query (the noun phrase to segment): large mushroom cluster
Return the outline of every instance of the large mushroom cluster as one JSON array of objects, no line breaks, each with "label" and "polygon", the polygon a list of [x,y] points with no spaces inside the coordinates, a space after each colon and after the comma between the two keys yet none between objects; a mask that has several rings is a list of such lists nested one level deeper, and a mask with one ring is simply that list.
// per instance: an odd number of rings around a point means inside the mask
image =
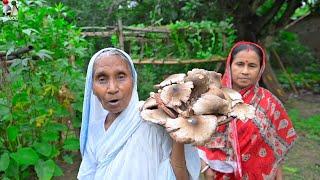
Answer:
[{"label": "large mushroom cluster", "polygon": [[164,126],[172,138],[178,142],[185,143],[190,143],[196,145],[204,145],[208,142],[218,126],[226,123],[235,118],[242,120],[254,117],[254,108],[251,106],[243,102],[242,97],[238,92],[228,88],[222,88],[220,83],[221,79],[221,74],[213,71],[209,71],[202,69],[194,69],[185,73],[171,75],[159,84],[154,86],[159,90],[156,92],[151,92],[149,97],[144,103],[140,109],[142,118],[147,121],[150,121]]}]

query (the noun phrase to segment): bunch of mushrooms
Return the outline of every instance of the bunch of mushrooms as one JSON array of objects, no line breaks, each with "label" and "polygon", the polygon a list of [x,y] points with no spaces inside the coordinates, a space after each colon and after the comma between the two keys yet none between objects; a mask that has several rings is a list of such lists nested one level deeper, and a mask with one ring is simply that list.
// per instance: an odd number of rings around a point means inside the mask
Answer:
[{"label": "bunch of mushrooms", "polygon": [[159,84],[154,86],[159,90],[156,92],[151,92],[149,97],[140,108],[142,119],[164,126],[174,140],[183,143],[190,143],[194,145],[204,145],[209,142],[211,137],[215,132],[218,126],[226,123],[235,118],[244,121],[253,118],[255,109],[250,105],[244,103],[241,96],[237,91],[227,88],[222,88],[220,83],[221,79],[221,74],[213,71],[209,71],[202,69],[193,69],[185,74],[183,73],[171,75]]}]

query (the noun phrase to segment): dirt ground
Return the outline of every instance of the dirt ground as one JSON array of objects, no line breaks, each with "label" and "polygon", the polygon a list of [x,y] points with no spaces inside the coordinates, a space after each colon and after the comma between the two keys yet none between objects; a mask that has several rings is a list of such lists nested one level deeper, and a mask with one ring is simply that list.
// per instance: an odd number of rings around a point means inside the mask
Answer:
[{"label": "dirt ground", "polygon": [[[289,153],[285,162],[283,168],[284,179],[289,180],[298,180],[302,179],[313,180],[320,179],[320,155],[319,151],[320,147],[320,137],[315,138],[307,136],[305,132],[298,132],[299,137],[296,143],[292,149]],[[298,96],[291,96],[288,102],[284,103],[287,109],[298,109],[302,118],[304,119],[317,114],[320,114],[320,95],[313,94],[305,92]],[[81,161],[80,154],[74,159],[74,163],[71,165],[63,163],[59,163],[60,167],[64,170],[64,176],[56,178],[54,179],[61,180],[69,180],[76,179],[76,175]]]}]

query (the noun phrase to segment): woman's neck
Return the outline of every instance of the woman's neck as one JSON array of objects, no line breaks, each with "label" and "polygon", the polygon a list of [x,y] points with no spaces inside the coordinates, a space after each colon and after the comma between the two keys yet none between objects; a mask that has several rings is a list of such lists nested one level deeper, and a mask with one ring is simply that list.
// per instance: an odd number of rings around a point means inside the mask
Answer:
[{"label": "woman's neck", "polygon": [[119,114],[120,113],[115,114],[113,113],[109,113],[106,118],[104,124],[105,131],[107,131],[107,130],[115,120],[117,118]]}]

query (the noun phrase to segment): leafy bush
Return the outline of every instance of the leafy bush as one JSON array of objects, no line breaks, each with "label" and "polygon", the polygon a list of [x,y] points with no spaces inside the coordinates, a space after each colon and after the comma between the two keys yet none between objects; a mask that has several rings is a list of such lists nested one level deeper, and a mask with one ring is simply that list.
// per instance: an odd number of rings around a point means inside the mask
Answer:
[{"label": "leafy bush", "polygon": [[21,4],[17,21],[11,21],[5,18],[1,18],[0,50],[9,53],[25,46],[32,45],[34,50],[14,60],[11,65],[1,66],[0,103],[0,173],[1,179],[29,179],[36,176],[40,179],[50,179],[63,173],[55,161],[61,156],[68,160],[69,153],[80,149],[76,131],[80,124],[80,114],[82,110],[82,102],[84,79],[82,70],[83,60],[87,56],[88,46],[87,42],[81,37],[80,32],[76,27],[65,20],[69,15],[68,11],[61,3],[53,7],[46,6],[44,1],[28,1]]},{"label": "leafy bush", "polygon": [[[203,59],[210,58],[214,56],[226,56],[228,51],[233,44],[236,38],[235,31],[232,23],[232,19],[226,19],[225,21],[215,22],[211,21],[189,22],[183,21],[172,23],[166,26],[170,31],[168,35],[150,32],[142,34],[143,39],[139,38],[130,38],[128,42],[128,51],[134,59],[150,58],[159,59],[171,58],[188,59],[194,58],[197,59]],[[118,42],[115,42],[116,36],[111,39],[113,45],[118,47]],[[134,25],[133,27],[144,27],[143,23],[138,25]]]}]

